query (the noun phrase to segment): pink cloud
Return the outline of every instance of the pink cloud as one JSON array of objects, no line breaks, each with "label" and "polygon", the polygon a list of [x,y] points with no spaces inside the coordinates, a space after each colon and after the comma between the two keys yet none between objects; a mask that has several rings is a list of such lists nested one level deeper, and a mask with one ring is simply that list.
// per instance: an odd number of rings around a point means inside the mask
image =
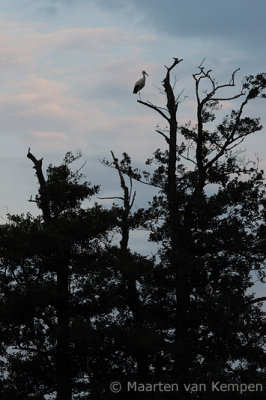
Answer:
[{"label": "pink cloud", "polygon": [[64,140],[64,141],[68,140],[68,139],[65,133],[53,131],[46,131],[48,132],[40,131],[33,131],[31,134],[36,137],[38,138],[45,139],[57,139]]},{"label": "pink cloud", "polygon": [[42,35],[38,35],[40,40],[46,48],[57,48],[70,50],[75,51],[79,51],[83,48],[84,49],[97,49],[97,51],[109,48],[110,44],[120,42],[125,42],[129,40],[129,36],[123,32],[120,28],[112,27],[104,28],[106,27],[98,27],[94,28],[84,27],[85,28],[64,29],[66,30],[57,31]]}]

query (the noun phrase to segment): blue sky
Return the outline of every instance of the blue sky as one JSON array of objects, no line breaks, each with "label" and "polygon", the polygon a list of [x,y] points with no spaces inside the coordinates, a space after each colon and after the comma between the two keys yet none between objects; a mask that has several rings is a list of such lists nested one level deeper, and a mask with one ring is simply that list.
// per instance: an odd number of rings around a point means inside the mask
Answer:
[{"label": "blue sky", "polygon": [[[163,97],[157,92],[165,72],[164,64],[170,64],[173,57],[184,58],[183,62],[176,70],[177,90],[185,90],[186,99],[180,106],[180,120],[184,121],[195,118],[194,84],[192,74],[205,56],[205,66],[211,69],[219,82],[229,79],[233,70],[240,67],[237,80],[240,84],[242,76],[266,71],[265,32],[266,3],[262,0],[247,1],[189,0],[9,0],[0,4],[1,29],[0,34],[0,142],[0,179],[2,192],[0,206],[0,214],[2,221],[7,210],[12,213],[34,211],[34,205],[27,202],[31,194],[35,195],[37,187],[31,164],[26,157],[28,146],[37,157],[44,157],[44,165],[60,162],[67,151],[80,149],[87,161],[84,171],[90,180],[102,186],[102,195],[109,196],[120,191],[115,173],[102,165],[99,160],[110,155],[112,149],[118,157],[123,151],[127,151],[138,166],[158,147],[165,146],[160,138],[154,133],[157,124],[162,122],[157,115],[137,103],[132,91],[135,81],[140,78],[143,68],[149,75],[141,98],[163,105]],[[245,143],[248,157],[254,158],[255,152],[260,156],[262,167],[266,165],[265,129]],[[265,104],[255,103],[249,110],[252,115],[260,115],[264,124]],[[138,187],[137,206],[150,197],[146,188]]]}]

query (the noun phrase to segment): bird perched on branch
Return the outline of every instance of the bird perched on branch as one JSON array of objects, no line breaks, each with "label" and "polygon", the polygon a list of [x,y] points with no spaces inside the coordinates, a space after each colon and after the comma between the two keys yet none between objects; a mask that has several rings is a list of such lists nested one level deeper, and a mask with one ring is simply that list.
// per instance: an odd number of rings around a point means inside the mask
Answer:
[{"label": "bird perched on branch", "polygon": [[[150,76],[144,71],[142,71],[143,77],[137,81],[134,87],[133,92],[134,94],[138,93],[145,85],[146,76]],[[139,93],[139,97],[140,97],[140,93]]]}]

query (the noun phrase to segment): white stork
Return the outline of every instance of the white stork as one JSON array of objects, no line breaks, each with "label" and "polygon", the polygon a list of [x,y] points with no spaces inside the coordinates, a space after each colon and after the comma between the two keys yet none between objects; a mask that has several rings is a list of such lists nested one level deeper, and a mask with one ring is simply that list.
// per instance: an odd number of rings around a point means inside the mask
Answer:
[{"label": "white stork", "polygon": [[143,77],[139,79],[136,83],[134,87],[133,92],[135,94],[139,92],[139,99],[140,97],[140,91],[145,85],[146,76],[145,75],[149,76],[148,75],[145,71],[142,71]]}]

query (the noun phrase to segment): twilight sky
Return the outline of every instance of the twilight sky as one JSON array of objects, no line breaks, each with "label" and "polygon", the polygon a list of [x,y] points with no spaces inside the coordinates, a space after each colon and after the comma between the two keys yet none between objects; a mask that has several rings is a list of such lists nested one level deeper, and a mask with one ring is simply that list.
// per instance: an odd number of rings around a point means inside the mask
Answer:
[{"label": "twilight sky", "polygon": [[[28,202],[30,195],[36,193],[37,185],[31,163],[26,157],[28,146],[36,157],[44,157],[44,168],[50,163],[59,163],[67,151],[80,149],[87,163],[83,171],[91,181],[102,186],[102,196],[119,195],[119,183],[115,172],[103,166],[99,160],[108,157],[112,149],[118,157],[124,151],[130,154],[136,165],[142,165],[157,147],[164,147],[163,139],[154,133],[157,124],[163,122],[153,112],[137,103],[132,91],[135,81],[140,78],[143,68],[149,75],[141,98],[162,105],[164,100],[158,89],[165,72],[164,64],[170,65],[173,56],[185,59],[176,70],[178,92],[184,89],[186,98],[180,106],[180,121],[195,120],[195,103],[193,74],[204,57],[206,67],[210,68],[219,82],[228,81],[234,69],[241,67],[236,80],[239,84],[243,76],[266,71],[265,32],[266,2],[262,0],[201,0],[7,0],[2,0],[0,6],[0,80],[1,84],[0,101],[0,176],[1,188],[0,217],[3,222],[6,213],[34,212],[34,204]],[[247,148],[247,157],[260,156],[262,167],[266,167],[266,133],[265,129],[248,140],[242,147]],[[266,126],[265,104],[257,102],[249,110],[251,115],[259,115]],[[150,192],[139,185],[136,206],[142,205],[143,199],[150,199]]]}]

